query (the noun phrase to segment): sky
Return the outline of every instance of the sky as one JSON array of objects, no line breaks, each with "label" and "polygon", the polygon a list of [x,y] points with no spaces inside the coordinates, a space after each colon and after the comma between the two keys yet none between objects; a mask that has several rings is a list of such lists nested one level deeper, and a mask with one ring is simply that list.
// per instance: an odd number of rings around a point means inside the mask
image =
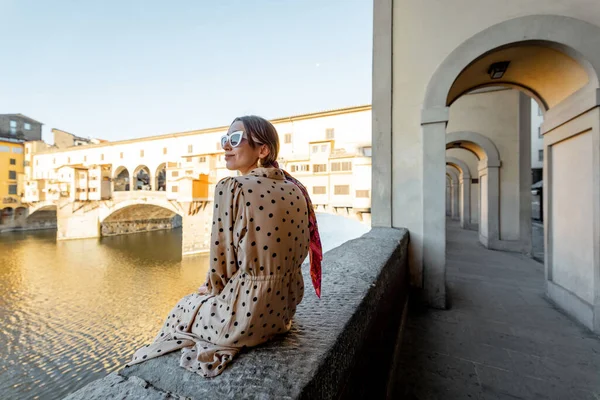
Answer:
[{"label": "sky", "polygon": [[0,65],[0,113],[21,113],[44,123],[43,139],[52,143],[51,128],[57,128],[80,136],[116,140],[228,125],[236,116],[250,114],[273,118],[371,103],[372,23],[372,0],[194,0],[190,1],[120,0],[85,1],[0,0],[0,45],[3,55]]}]

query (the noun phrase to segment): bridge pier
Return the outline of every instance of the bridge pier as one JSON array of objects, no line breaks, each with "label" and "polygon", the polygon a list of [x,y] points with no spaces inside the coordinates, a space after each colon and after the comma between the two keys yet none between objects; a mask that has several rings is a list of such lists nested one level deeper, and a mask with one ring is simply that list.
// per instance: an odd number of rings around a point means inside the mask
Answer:
[{"label": "bridge pier", "polygon": [[97,202],[64,202],[57,205],[57,240],[83,239],[88,238],[95,238],[100,236],[100,229],[99,208]]}]

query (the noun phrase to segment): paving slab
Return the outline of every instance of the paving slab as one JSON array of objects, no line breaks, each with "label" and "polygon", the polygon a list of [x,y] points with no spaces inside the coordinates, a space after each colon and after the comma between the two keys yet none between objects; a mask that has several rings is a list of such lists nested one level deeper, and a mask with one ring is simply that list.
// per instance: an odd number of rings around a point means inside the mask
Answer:
[{"label": "paving slab", "polygon": [[455,223],[447,222],[447,284],[451,308],[445,311],[428,309],[413,303],[406,325],[393,398],[421,400],[450,399],[545,399],[576,400],[589,399],[600,400],[600,338],[553,306],[544,296],[544,265],[524,255],[487,250],[479,244],[476,232],[463,230]]}]

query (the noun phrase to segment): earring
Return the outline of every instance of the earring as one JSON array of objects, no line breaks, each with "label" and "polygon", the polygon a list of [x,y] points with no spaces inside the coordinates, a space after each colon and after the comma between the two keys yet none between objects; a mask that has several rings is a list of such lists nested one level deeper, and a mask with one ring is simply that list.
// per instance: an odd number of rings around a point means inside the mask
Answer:
[{"label": "earring", "polygon": [[257,167],[261,168],[262,167],[262,163],[260,157],[257,162]]}]

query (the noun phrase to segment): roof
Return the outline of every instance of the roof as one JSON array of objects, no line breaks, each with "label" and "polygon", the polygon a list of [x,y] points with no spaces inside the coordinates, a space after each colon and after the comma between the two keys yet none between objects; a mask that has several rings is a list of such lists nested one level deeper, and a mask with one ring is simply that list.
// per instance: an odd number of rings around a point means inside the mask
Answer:
[{"label": "roof", "polygon": [[19,113],[14,113],[16,114],[0,114],[0,116],[13,116],[29,120],[29,121],[43,125],[43,123],[36,120],[34,120],[34,119]]},{"label": "roof", "polygon": [[[157,140],[181,137],[218,132],[226,132],[229,126],[221,126],[217,127],[181,132],[164,134],[159,135],[120,140],[116,141],[109,141],[96,144],[90,144],[83,147],[74,146],[68,148],[69,151],[112,146],[134,143],[145,141]],[[295,121],[305,119],[318,118],[335,115],[344,114],[367,111],[371,110],[372,105],[362,105],[364,106],[349,107],[329,110],[280,118],[270,119],[271,123],[279,123]],[[56,152],[62,152],[67,149],[50,149],[37,154]]]}]

